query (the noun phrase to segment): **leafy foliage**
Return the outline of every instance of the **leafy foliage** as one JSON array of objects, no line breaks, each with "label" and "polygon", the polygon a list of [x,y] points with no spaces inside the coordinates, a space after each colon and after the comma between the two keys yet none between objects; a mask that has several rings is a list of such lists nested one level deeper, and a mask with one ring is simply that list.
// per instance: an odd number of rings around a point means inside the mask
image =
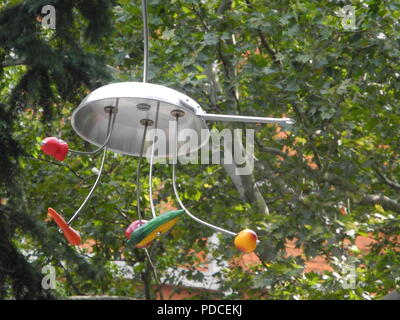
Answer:
[{"label": "leafy foliage", "polygon": [[[400,186],[398,128],[400,123],[399,100],[399,29],[400,5],[395,1],[354,1],[357,30],[345,30],[335,12],[347,3],[340,1],[243,1],[149,0],[149,17],[151,36],[149,81],[172,87],[194,98],[208,112],[281,117],[283,113],[296,119],[295,127],[280,132],[273,126],[256,126],[255,170],[253,176],[243,181],[247,192],[242,196],[220,165],[180,165],[178,179],[183,199],[197,215],[233,231],[248,227],[257,231],[261,241],[257,253],[262,263],[246,268],[234,263],[240,256],[229,239],[222,236],[216,249],[200,239],[210,237],[213,232],[188,219],[182,219],[171,232],[153,245],[150,250],[160,274],[168,270],[169,281],[179,287],[179,280],[170,271],[183,265],[186,278],[201,280],[203,276],[197,267],[203,262],[198,253],[211,256],[223,268],[213,276],[221,283],[221,293],[201,292],[196,297],[299,299],[377,299],[399,286],[400,275],[398,245],[400,204],[398,198]],[[40,289],[40,267],[49,263],[56,266],[60,285],[55,296],[82,294],[110,294],[154,298],[152,272],[142,251],[126,249],[123,231],[136,216],[134,173],[138,160],[109,153],[101,185],[74,226],[86,239],[96,239],[91,252],[68,247],[53,225],[45,222],[47,206],[58,208],[66,216],[71,216],[95,178],[94,168],[97,164],[95,158],[71,157],[63,164],[52,163],[40,152],[38,144],[43,137],[56,134],[76,149],[91,148],[73,133],[69,122],[72,111],[89,90],[111,81],[140,81],[142,69],[142,27],[140,1],[27,1],[8,1],[0,7],[0,62],[1,66],[0,111],[0,198],[9,200],[0,205],[0,250],[9,254],[0,256],[0,297],[49,298],[49,293]],[[166,165],[156,165],[157,204],[172,202],[171,168]],[[55,5],[57,12],[56,31],[43,30],[37,18],[44,3]],[[332,269],[323,273],[305,272],[306,261],[318,256],[324,256]],[[350,265],[356,268],[357,288],[344,289],[342,283],[344,270]],[[368,252],[361,251],[354,245],[360,235],[376,239]],[[126,279],[113,263],[122,259],[133,269],[134,279]],[[269,215],[259,209],[254,193],[255,185],[269,208]],[[304,252],[292,258],[285,251],[288,239]],[[148,188],[145,165],[142,181],[142,190]],[[10,265],[19,263],[22,269],[12,273]],[[143,206],[148,207],[148,196],[143,194]],[[211,124],[220,130],[224,124]],[[146,284],[143,291],[138,283]]]}]

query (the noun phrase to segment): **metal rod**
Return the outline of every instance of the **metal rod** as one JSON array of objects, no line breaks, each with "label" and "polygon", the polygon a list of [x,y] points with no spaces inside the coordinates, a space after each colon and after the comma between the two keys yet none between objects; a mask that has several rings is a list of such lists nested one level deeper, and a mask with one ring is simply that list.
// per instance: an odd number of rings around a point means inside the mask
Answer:
[{"label": "metal rod", "polygon": [[140,181],[141,165],[141,161],[143,154],[145,138],[147,133],[148,123],[149,122],[145,122],[144,125],[144,130],[143,137],[141,145],[140,153],[138,161],[136,177],[136,187],[137,193],[136,191],[137,201],[137,208],[139,220],[140,224],[142,219],[142,218],[140,206]]},{"label": "metal rod", "polygon": [[[108,133],[105,141],[101,146],[96,149],[92,151],[80,151],[69,149],[68,152],[81,155],[93,155],[99,153],[108,143],[111,137],[113,130],[116,117],[116,112],[114,112],[111,108],[109,115],[109,120],[107,130]],[[118,111],[119,98],[117,98],[116,104],[116,108]],[[111,130],[109,130],[110,126],[111,123]]]},{"label": "metal rod", "polygon": [[259,117],[241,116],[235,115],[213,114],[205,114],[199,116],[205,120],[221,121],[230,122],[237,122],[260,123],[267,123],[287,125],[293,125],[296,121],[290,118],[281,118]]},{"label": "metal rod", "polygon": [[[73,221],[78,215],[91,197],[99,182],[102,174],[106,157],[107,149],[107,145],[108,141],[104,144],[104,149],[102,158],[99,172],[95,182],[84,201],[68,222],[67,224],[70,225]],[[110,109],[110,116],[107,131],[108,137],[110,137],[112,133],[113,128],[116,116],[116,113],[114,113],[113,121],[111,123],[111,117],[113,113],[113,109]],[[118,98],[117,100],[117,106],[118,104]]]},{"label": "metal rod", "polygon": [[155,122],[154,126],[155,124],[154,130],[155,128],[154,134],[151,152],[150,164],[149,175],[149,189],[150,205],[153,218],[156,218],[156,214],[154,205],[152,187],[152,173],[154,156],[155,142],[158,124],[158,120],[160,103],[158,100],[157,106]]},{"label": "metal rod", "polygon": [[206,222],[198,218],[189,212],[189,211],[184,205],[179,196],[176,185],[176,176],[175,169],[177,161],[178,137],[178,121],[179,117],[176,117],[175,143],[174,154],[174,160],[172,164],[172,175],[173,189],[177,200],[180,206],[190,218],[203,225],[213,229],[219,232],[223,232],[224,233],[232,236],[236,236],[238,234],[216,226],[212,224]]},{"label": "metal rod", "polygon": [[148,46],[149,38],[148,15],[147,4],[147,0],[142,0],[142,7],[143,27],[144,47],[144,56],[143,77],[143,82],[146,83],[148,79],[149,56],[149,50]]},{"label": "metal rod", "polygon": [[146,255],[148,259],[150,265],[152,269],[156,280],[160,287],[161,285],[161,284],[160,280],[158,276],[157,270],[154,263],[153,262],[149,253],[147,249],[148,248],[144,248]]},{"label": "metal rod", "polygon": [[99,173],[95,182],[89,193],[84,201],[79,208],[75,213],[70,220],[69,219],[68,225],[71,225],[72,221],[76,218],[86,204],[89,199],[90,199],[100,180],[101,175],[103,170],[105,160],[107,151],[107,147],[105,147],[103,152],[103,156],[101,162]]}]

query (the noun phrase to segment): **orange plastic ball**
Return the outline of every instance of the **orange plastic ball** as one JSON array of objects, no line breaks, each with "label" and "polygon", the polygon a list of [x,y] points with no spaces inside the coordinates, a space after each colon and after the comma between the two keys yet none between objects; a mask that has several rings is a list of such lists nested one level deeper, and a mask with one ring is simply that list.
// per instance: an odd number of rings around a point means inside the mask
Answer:
[{"label": "orange plastic ball", "polygon": [[249,253],[254,251],[257,245],[257,241],[258,239],[257,234],[253,231],[249,229],[243,229],[235,238],[234,243],[236,247],[236,248],[245,253]]}]

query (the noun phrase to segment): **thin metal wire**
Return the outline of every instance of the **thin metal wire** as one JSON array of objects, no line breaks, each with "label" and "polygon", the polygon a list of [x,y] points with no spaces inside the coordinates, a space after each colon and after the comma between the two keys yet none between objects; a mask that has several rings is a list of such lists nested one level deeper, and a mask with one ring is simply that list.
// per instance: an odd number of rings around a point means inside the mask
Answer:
[{"label": "thin metal wire", "polygon": [[143,137],[141,145],[140,153],[138,161],[136,176],[136,187],[137,193],[136,191],[137,201],[137,210],[140,224],[142,219],[142,218],[140,206],[140,181],[141,165],[141,161],[143,154],[145,138],[147,133],[148,124],[147,121],[144,125],[144,130]]},{"label": "thin metal wire", "polygon": [[192,214],[189,211],[184,205],[179,196],[176,185],[176,176],[175,169],[177,161],[178,137],[178,121],[179,117],[176,117],[175,135],[174,156],[174,160],[172,166],[172,176],[173,188],[175,195],[176,198],[180,206],[185,212],[188,216],[197,222],[204,225],[217,231],[222,232],[231,236],[235,236],[238,234],[216,226],[206,222],[196,217]]},{"label": "thin metal wire", "polygon": [[[105,141],[101,146],[96,149],[92,151],[80,151],[69,149],[68,152],[81,155],[93,155],[99,153],[108,143],[111,137],[114,126],[116,115],[116,113],[111,110],[109,116],[109,120],[107,130],[108,134]],[[116,107],[115,107],[118,111],[119,98],[117,98],[116,103]],[[109,130],[110,126],[110,122],[111,124],[111,130]]]},{"label": "thin metal wire", "polygon": [[107,147],[105,147],[103,153],[103,155],[100,168],[99,173],[95,182],[93,186],[88,195],[77,211],[75,213],[70,220],[69,219],[68,225],[71,225],[72,221],[76,218],[86,204],[89,199],[90,199],[100,180],[101,175],[103,170],[105,160],[107,151]]},{"label": "thin metal wire", "polygon": [[[91,197],[99,182],[102,174],[106,157],[107,149],[107,143],[104,147],[104,149],[100,167],[98,175],[95,182],[87,196],[81,205],[75,213],[68,222],[68,225],[71,225],[72,221],[76,218]],[[108,136],[110,137],[112,133],[114,122],[115,122],[116,114],[114,114],[113,120],[110,126],[111,118],[112,114],[113,114],[112,110],[110,110],[110,120],[108,124],[107,133],[108,131]]]},{"label": "thin metal wire", "polygon": [[[149,35],[148,37],[149,32],[148,27],[148,19],[147,0],[142,0],[142,9],[143,27],[144,49],[144,54],[143,77],[143,83],[147,82],[148,74],[149,58],[148,41]],[[144,144],[147,131],[148,124],[146,122],[145,126],[144,131],[140,152],[137,170],[137,178],[136,182],[137,186],[137,209],[140,222],[142,218],[140,206],[140,181],[141,161],[143,154]]]},{"label": "thin metal wire", "polygon": [[[143,31],[144,41],[144,54],[143,77],[143,82],[146,83],[148,78],[149,60],[149,51],[148,44],[149,36],[148,19],[147,0],[142,0]],[[146,122],[141,148],[137,170],[137,206],[139,221],[143,220],[141,217],[140,206],[140,170],[141,160],[143,153],[144,143],[147,131],[148,124]],[[152,165],[154,152],[154,148],[155,136],[153,140],[151,159],[149,179],[149,183],[150,202],[152,214],[154,218],[156,217],[152,195]],[[145,250],[148,260],[153,271],[157,282],[161,285],[156,269],[149,254],[147,249],[145,247]],[[157,109],[155,128],[157,129],[158,116],[159,106],[158,102]]]},{"label": "thin metal wire", "polygon": [[155,266],[152,261],[151,257],[146,247],[145,249],[144,247],[145,251],[145,252],[151,267],[153,270],[156,280],[157,281],[160,286],[161,284],[160,279],[159,279],[156,267]]},{"label": "thin metal wire", "polygon": [[149,39],[149,34],[148,19],[147,0],[142,0],[142,7],[143,27],[144,47],[144,56],[143,77],[143,82],[146,83],[148,78],[149,60],[149,43],[148,45]]},{"label": "thin metal wire", "polygon": [[154,156],[155,142],[158,124],[158,119],[159,113],[160,103],[158,100],[157,106],[154,130],[154,135],[152,145],[150,162],[149,177],[149,189],[150,205],[153,218],[156,218],[156,214],[154,204],[153,198],[152,183],[152,178],[153,164]]}]

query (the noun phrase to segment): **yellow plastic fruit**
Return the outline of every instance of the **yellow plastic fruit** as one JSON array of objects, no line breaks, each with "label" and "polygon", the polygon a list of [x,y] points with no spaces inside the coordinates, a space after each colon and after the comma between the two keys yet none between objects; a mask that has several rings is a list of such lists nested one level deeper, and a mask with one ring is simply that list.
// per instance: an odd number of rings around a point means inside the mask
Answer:
[{"label": "yellow plastic fruit", "polygon": [[257,241],[258,239],[257,234],[253,231],[249,229],[243,229],[235,238],[234,243],[237,249],[238,249],[243,252],[248,253],[253,252],[255,249],[257,245]]}]

